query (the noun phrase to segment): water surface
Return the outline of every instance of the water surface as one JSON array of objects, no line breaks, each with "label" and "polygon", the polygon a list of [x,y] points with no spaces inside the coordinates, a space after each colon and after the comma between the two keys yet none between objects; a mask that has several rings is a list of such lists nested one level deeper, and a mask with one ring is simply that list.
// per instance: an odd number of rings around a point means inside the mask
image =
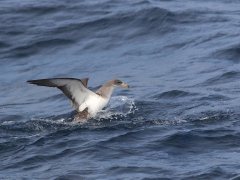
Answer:
[{"label": "water surface", "polygon": [[[0,73],[0,179],[50,179],[54,180],[77,179],[227,179],[237,180],[240,175],[240,137],[239,88],[240,68],[239,1],[193,1],[183,0],[161,1],[80,1],[26,1],[2,1],[0,8]],[[79,78],[90,77],[88,88],[96,90],[110,78],[118,78],[132,86],[132,90],[116,89],[108,106],[93,119],[78,123],[72,123],[75,114],[67,99],[58,89],[34,86],[26,83],[29,79],[52,78],[55,77],[70,77]]]}]

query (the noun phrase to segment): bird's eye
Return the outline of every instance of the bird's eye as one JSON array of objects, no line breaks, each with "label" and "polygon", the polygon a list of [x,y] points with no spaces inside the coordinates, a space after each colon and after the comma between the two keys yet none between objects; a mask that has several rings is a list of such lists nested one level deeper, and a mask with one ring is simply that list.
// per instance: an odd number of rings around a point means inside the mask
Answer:
[{"label": "bird's eye", "polygon": [[117,81],[118,84],[122,84],[122,82],[121,81]]}]

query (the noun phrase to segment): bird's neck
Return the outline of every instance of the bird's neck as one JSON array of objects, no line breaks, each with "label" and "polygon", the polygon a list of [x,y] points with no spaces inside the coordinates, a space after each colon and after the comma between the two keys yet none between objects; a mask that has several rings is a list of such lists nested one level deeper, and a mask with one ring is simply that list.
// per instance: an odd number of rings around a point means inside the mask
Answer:
[{"label": "bird's neck", "polygon": [[96,95],[97,94],[104,98],[109,99],[110,99],[111,96],[113,92],[114,88],[111,86],[104,85],[96,91]]}]

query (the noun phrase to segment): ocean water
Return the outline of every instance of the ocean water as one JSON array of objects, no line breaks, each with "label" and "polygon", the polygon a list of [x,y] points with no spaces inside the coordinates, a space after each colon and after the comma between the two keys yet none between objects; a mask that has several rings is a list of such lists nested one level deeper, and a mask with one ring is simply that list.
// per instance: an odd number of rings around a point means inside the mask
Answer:
[{"label": "ocean water", "polygon": [[[145,180],[156,179],[203,179],[224,179],[235,180],[240,179],[240,12],[240,1],[214,0],[158,0],[114,1],[102,0],[98,1],[54,0],[48,1],[26,0],[21,1],[3,0],[0,4],[0,153],[0,179],[7,180],[30,179],[48,180],[104,179],[141,179]],[[75,113],[66,97],[58,89],[34,86],[26,83],[27,80],[53,77],[89,78],[89,89],[96,90],[110,78],[118,78],[133,88],[129,90],[119,88],[115,90],[107,107],[91,120],[76,123],[72,123]]]}]

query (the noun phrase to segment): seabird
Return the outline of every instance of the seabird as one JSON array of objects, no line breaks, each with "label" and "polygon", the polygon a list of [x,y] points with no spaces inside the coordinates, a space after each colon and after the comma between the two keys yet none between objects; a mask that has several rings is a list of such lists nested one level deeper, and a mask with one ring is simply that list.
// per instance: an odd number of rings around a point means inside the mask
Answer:
[{"label": "seabird", "polygon": [[46,79],[32,80],[27,81],[28,83],[37,85],[39,86],[56,87],[62,91],[69,99],[72,106],[77,112],[77,113],[74,119],[75,122],[81,120],[89,119],[90,118],[94,116],[94,115],[105,107],[109,101],[112,93],[114,89],[121,86],[121,87],[126,88],[130,88],[130,86],[124,83],[118,79],[113,79],[107,82],[95,92],[92,91],[88,89],[87,85],[89,78],[78,79],[72,78],[54,78],[50,79]]}]

